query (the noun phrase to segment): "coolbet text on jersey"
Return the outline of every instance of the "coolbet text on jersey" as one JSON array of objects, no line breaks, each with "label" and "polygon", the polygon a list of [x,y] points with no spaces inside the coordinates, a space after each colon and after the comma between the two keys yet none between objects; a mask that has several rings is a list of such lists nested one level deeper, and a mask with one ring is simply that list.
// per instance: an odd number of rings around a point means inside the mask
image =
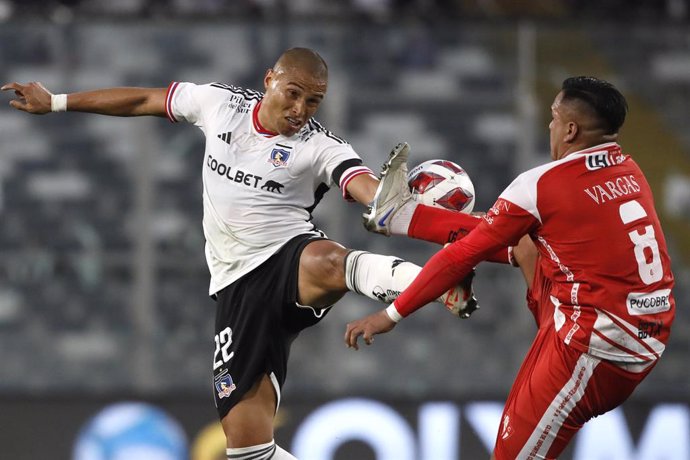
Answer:
[{"label": "coolbet text on jersey", "polygon": [[166,111],[171,121],[185,120],[199,127],[207,138],[203,167],[203,225],[206,242],[206,258],[211,273],[210,294],[214,294],[259,266],[293,237],[302,234],[322,235],[311,222],[311,213],[325,192],[333,185],[338,185],[345,192],[348,182],[358,175],[370,172],[350,145],[327,130],[312,118],[296,135],[289,138],[265,132],[258,121],[257,112],[262,96],[260,92],[218,83],[202,85],[174,82],[169,86],[166,101]]}]

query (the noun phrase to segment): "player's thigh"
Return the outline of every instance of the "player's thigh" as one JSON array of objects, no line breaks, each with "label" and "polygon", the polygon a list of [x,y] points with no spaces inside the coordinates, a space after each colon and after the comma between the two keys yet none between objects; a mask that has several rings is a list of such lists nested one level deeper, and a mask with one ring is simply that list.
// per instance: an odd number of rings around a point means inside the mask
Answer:
[{"label": "player's thigh", "polygon": [[226,439],[228,448],[238,448],[252,446],[269,442],[274,438],[273,425],[274,417],[277,406],[277,398],[274,386],[269,376],[264,373],[234,407],[222,418],[221,423]]},{"label": "player's thigh", "polygon": [[277,395],[285,381],[290,345],[300,331],[317,323],[326,313],[297,307],[297,285],[299,261],[303,249],[318,236],[306,234],[294,237],[264,263],[217,293],[216,298],[215,342],[213,360],[214,394],[219,416],[222,420],[230,410],[252,392],[258,380],[265,375],[270,377]]},{"label": "player's thigh", "polygon": [[538,255],[539,255],[537,248],[528,234],[522,237],[517,245],[512,248],[513,255],[522,273],[528,288],[530,288],[534,281]]},{"label": "player's thigh", "polygon": [[299,300],[301,304],[317,307],[327,307],[334,303],[348,291],[345,281],[345,257],[349,250],[338,243],[330,240],[323,239],[310,242],[303,250],[300,258],[298,284]]},{"label": "player's thigh", "polygon": [[585,392],[589,380],[598,361],[571,349],[563,344],[551,325],[540,328],[509,394],[499,428],[494,454],[497,460],[524,458],[544,459],[551,458],[554,451],[560,452],[586,420],[572,420],[571,415]]},{"label": "player's thigh", "polygon": [[577,432],[587,421],[620,405],[632,392],[645,375],[626,372],[611,364],[576,350],[562,342],[551,324],[540,329],[510,392],[499,428],[494,455],[497,460],[521,458],[557,458]]},{"label": "player's thigh", "polygon": [[552,287],[552,281],[544,275],[540,257],[538,257],[535,269],[533,282],[527,291],[526,297],[527,305],[534,317],[538,328],[545,327],[550,324],[553,328],[555,306],[551,297]]}]

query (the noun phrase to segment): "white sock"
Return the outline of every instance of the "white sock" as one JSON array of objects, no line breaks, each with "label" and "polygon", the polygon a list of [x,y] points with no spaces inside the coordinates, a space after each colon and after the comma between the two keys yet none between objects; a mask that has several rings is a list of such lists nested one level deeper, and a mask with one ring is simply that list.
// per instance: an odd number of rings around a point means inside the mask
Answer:
[{"label": "white sock", "polygon": [[398,235],[407,236],[412,217],[419,203],[411,200],[402,205],[392,216],[389,225],[389,230],[392,235]]},{"label": "white sock", "polygon": [[349,290],[388,304],[394,301],[404,289],[408,287],[421,270],[420,266],[396,257],[379,255],[357,250],[347,254],[345,261],[345,270],[346,284]]},{"label": "white sock", "polygon": [[230,448],[226,449],[227,460],[268,460],[272,459],[277,449],[274,440],[270,441],[272,442],[241,448]]},{"label": "white sock", "polygon": [[279,446],[276,445],[276,450],[273,457],[272,456],[271,460],[297,460],[297,458],[292,455],[288,452],[283,449]]},{"label": "white sock", "polygon": [[271,442],[263,444],[241,448],[230,448],[226,449],[227,460],[297,460],[296,458],[279,446],[276,445],[274,439]]}]

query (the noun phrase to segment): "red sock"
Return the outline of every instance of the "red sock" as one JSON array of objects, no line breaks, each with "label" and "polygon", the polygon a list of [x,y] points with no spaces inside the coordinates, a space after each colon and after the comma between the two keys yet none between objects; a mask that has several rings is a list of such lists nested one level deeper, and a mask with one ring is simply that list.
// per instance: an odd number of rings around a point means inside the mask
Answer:
[{"label": "red sock", "polygon": [[[478,225],[482,221],[481,217],[475,216],[468,214],[419,204],[416,208],[412,217],[408,230],[408,237],[436,243],[443,245],[461,239]],[[510,260],[508,246],[498,251],[490,257],[486,259],[487,261],[507,264]]]},{"label": "red sock", "polygon": [[408,230],[408,236],[413,238],[440,244],[445,244],[460,239],[466,235],[480,223],[482,219],[472,215],[419,204],[416,208],[412,217]]}]

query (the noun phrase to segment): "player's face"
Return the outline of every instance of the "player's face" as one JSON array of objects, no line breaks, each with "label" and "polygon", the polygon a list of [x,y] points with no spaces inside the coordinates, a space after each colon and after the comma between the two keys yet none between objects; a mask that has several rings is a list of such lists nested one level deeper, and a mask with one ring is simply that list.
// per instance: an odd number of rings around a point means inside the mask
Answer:
[{"label": "player's face", "polygon": [[259,115],[259,120],[265,128],[289,137],[297,133],[316,112],[326,93],[327,83],[325,79],[317,77],[306,71],[298,68],[288,68],[276,70],[271,69],[267,73],[264,81],[266,89]]}]

